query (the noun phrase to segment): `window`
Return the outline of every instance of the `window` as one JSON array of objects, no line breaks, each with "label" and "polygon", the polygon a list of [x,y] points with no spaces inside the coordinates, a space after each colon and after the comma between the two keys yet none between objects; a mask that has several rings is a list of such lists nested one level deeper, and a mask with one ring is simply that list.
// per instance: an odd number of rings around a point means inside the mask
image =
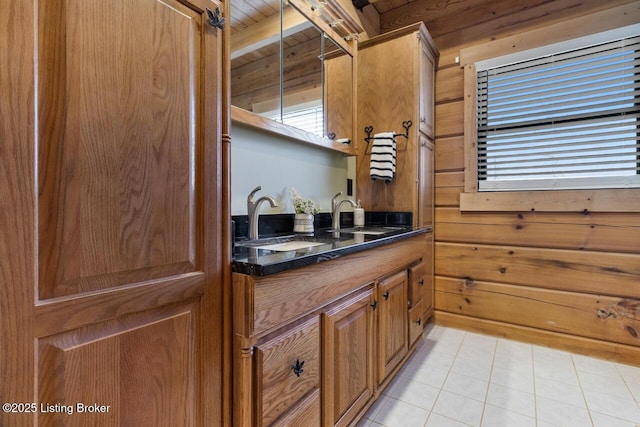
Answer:
[{"label": "window", "polygon": [[567,43],[545,48],[536,50],[534,60],[531,52],[519,52],[517,62],[512,56],[476,63],[477,141],[477,191],[486,191],[616,188],[640,188],[640,37],[636,29],[634,34],[612,39],[609,33],[595,38],[608,37],[610,41],[593,43],[594,37],[589,38],[590,44],[567,49]]},{"label": "window", "polygon": [[272,119],[317,135],[324,135],[324,121],[323,106],[321,100],[317,100],[290,106],[282,111],[276,110],[259,113],[266,117]]}]

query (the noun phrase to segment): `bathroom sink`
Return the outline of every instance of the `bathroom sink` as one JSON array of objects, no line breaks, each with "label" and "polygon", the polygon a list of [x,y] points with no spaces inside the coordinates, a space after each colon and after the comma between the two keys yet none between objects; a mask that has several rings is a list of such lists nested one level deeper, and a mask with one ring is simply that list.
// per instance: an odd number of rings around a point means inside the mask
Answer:
[{"label": "bathroom sink", "polygon": [[314,238],[306,238],[302,236],[288,235],[290,236],[285,236],[244,241],[235,242],[236,246],[253,248],[262,250],[281,251],[281,252],[308,249],[313,247],[328,244],[330,239],[323,239],[322,241],[318,241]]},{"label": "bathroom sink", "polygon": [[401,227],[388,227],[368,226],[370,227],[364,226],[366,227],[354,227],[341,229],[340,232],[354,234],[377,235],[381,235],[404,229]]},{"label": "bathroom sink", "polygon": [[299,241],[294,240],[286,242],[280,243],[276,243],[260,246],[253,246],[258,249],[277,251],[292,251],[296,250],[307,249],[325,244],[325,243],[305,241]]}]

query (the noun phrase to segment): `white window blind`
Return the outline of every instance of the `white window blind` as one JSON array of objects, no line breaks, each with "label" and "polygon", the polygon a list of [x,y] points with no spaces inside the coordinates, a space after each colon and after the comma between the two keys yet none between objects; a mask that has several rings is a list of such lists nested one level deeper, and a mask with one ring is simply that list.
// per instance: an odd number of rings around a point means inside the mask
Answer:
[{"label": "white window blind", "polygon": [[301,107],[303,106],[296,106],[289,109],[290,111],[285,110],[282,114],[282,121],[280,117],[280,111],[274,111],[270,113],[264,113],[265,117],[288,124],[289,125],[317,135],[324,135],[324,117],[322,104],[316,104],[316,105]]},{"label": "white window blind", "polygon": [[478,187],[480,191],[640,187],[640,35],[483,70],[477,73],[477,151]]}]

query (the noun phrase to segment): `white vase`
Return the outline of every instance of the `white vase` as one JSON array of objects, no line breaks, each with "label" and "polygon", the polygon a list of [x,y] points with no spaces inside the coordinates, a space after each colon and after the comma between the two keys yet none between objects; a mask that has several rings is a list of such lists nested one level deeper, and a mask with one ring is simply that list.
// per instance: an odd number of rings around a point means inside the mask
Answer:
[{"label": "white vase", "polygon": [[294,217],[294,232],[299,233],[314,233],[314,215],[312,214],[296,213]]}]

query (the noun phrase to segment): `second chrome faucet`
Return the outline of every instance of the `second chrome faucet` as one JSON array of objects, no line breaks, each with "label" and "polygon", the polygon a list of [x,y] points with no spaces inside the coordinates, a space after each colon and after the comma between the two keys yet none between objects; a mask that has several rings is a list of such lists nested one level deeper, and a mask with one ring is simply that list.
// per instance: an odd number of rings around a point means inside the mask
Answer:
[{"label": "second chrome faucet", "polygon": [[340,230],[340,213],[343,203],[350,203],[353,208],[357,208],[357,204],[353,200],[349,199],[344,199],[338,202],[337,199],[342,193],[341,191],[332,198],[332,231],[336,232]]}]

